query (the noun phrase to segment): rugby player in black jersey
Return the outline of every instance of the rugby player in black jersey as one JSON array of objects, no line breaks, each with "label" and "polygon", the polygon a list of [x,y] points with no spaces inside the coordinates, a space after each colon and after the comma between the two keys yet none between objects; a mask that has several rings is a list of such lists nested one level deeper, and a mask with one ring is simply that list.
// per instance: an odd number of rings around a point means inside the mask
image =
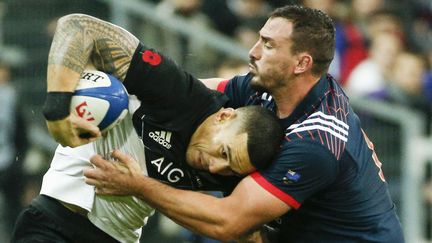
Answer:
[{"label": "rugby player in black jersey", "polygon": [[[101,135],[97,127],[87,124],[85,120],[69,113],[70,98],[82,72],[89,62],[97,69],[114,75],[122,81],[130,94],[136,96],[139,101],[137,109],[133,109],[132,123],[138,139],[144,144],[140,171],[162,183],[183,189],[220,191],[230,193],[242,176],[269,165],[271,158],[279,148],[283,135],[283,131],[273,113],[260,106],[246,107],[235,109],[222,107],[229,101],[224,94],[207,88],[198,80],[186,72],[179,72],[174,62],[155,51],[141,44],[133,35],[114,25],[86,15],[74,14],[60,18],[49,55],[48,72],[48,91],[44,112],[51,135],[61,144],[57,149],[50,168],[44,177],[40,194],[17,220],[12,242],[41,241],[70,242],[136,242],[139,238],[141,228],[153,210],[130,197],[106,198],[95,196],[93,187],[85,184],[82,170],[91,166],[89,159],[105,144],[125,136],[125,140],[132,139],[127,126],[114,128],[108,132],[108,136],[97,140]],[[128,142],[121,142],[117,145],[127,150]],[[81,133],[90,133],[92,137],[81,137]],[[114,151],[114,158],[119,151]]]}]

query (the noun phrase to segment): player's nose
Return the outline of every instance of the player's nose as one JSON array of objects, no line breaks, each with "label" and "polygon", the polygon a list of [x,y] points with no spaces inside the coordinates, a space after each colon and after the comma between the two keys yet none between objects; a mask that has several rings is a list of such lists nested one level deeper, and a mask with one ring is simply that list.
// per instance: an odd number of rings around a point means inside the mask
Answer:
[{"label": "player's nose", "polygon": [[223,161],[216,159],[212,159],[209,164],[209,172],[215,174],[228,175],[229,169],[228,164]]},{"label": "player's nose", "polygon": [[251,61],[251,62],[255,60],[258,60],[260,57],[259,45],[259,41],[257,41],[253,47],[249,50],[249,58]]}]

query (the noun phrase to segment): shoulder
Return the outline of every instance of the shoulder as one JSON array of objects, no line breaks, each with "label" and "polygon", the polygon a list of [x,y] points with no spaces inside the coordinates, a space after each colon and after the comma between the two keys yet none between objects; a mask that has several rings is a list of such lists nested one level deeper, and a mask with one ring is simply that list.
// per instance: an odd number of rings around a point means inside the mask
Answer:
[{"label": "shoulder", "polygon": [[251,80],[253,76],[249,73],[245,73],[247,74],[243,74],[235,76],[231,79],[229,81],[232,85],[234,84],[240,86],[249,86]]},{"label": "shoulder", "polygon": [[308,140],[298,140],[300,141],[292,142],[284,141],[280,151],[273,161],[272,165],[267,169],[260,172],[263,175],[268,178],[272,178],[278,181],[282,181],[283,183],[284,178],[295,181],[299,178],[310,180],[315,180],[312,178],[318,178],[322,177],[327,178],[326,181],[336,177],[339,172],[339,164],[334,155],[324,146],[316,141]]},{"label": "shoulder", "polygon": [[282,149],[268,169],[254,173],[252,177],[261,187],[294,208],[299,208],[303,201],[329,185],[333,183],[339,172],[338,164],[334,156],[323,146],[315,141],[307,140],[301,140],[297,143],[283,142]]},{"label": "shoulder", "polygon": [[325,148],[332,153],[335,157],[339,159],[344,150],[348,140],[349,130],[349,126],[346,119],[347,114],[340,115],[328,114],[321,112],[315,112],[306,119],[297,123],[295,123],[288,127],[287,131],[286,140],[294,144],[301,142],[300,144],[321,144],[320,148]]},{"label": "shoulder", "polygon": [[337,164],[337,160],[333,153],[325,146],[318,141],[309,139],[302,139],[304,140],[288,141],[283,141],[280,152],[276,157],[274,163],[275,167],[283,167],[283,165],[288,164],[290,167],[294,164],[305,166],[311,166],[315,168],[317,166],[320,168],[329,167],[334,169]]}]

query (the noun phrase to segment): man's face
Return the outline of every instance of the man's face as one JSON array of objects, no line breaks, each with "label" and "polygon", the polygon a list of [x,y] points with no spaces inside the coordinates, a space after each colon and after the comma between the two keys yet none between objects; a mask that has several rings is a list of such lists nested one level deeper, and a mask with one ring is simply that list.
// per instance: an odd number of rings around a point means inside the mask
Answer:
[{"label": "man's face", "polygon": [[298,61],[297,56],[293,55],[290,48],[292,44],[291,37],[293,29],[293,23],[284,18],[276,17],[274,18],[270,18],[259,32],[260,36],[259,39],[249,52],[250,61],[249,66],[250,71],[254,76],[251,83],[252,87],[259,90],[271,92],[276,90],[283,85],[286,81],[290,79],[294,72],[294,68]]},{"label": "man's face", "polygon": [[246,175],[255,170],[250,161],[247,149],[247,133],[239,133],[240,125],[238,114],[233,108],[223,109],[207,118],[198,128],[193,135],[187,149],[186,155],[186,159],[189,165],[194,168],[208,171],[212,173],[224,175]]}]

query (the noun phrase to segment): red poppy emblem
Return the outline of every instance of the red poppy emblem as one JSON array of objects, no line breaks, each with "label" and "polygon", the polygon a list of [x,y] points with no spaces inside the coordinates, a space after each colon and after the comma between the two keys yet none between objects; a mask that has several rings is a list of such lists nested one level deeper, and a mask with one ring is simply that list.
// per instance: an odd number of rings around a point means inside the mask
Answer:
[{"label": "red poppy emblem", "polygon": [[153,66],[156,66],[160,64],[162,60],[161,56],[158,54],[154,52],[147,50],[142,53],[142,60],[147,63],[148,63]]}]

